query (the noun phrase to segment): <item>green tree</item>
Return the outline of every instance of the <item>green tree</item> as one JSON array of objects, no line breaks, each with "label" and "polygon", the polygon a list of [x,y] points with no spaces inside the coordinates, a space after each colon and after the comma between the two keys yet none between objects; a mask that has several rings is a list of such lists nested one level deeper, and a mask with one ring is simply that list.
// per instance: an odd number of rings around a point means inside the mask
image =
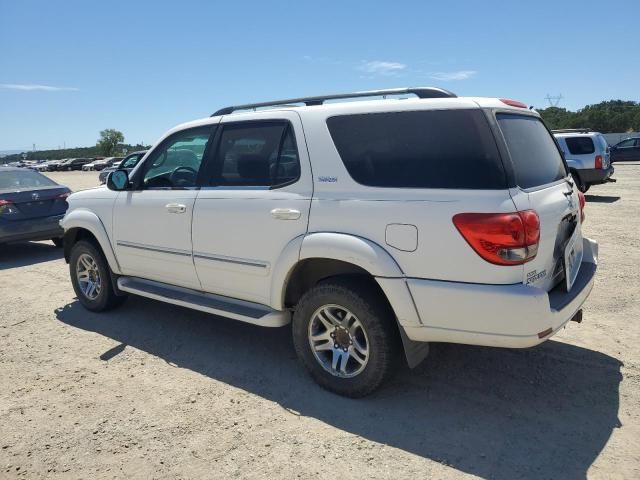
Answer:
[{"label": "green tree", "polygon": [[113,156],[116,152],[118,144],[124,142],[124,137],[123,133],[117,130],[113,129],[106,129],[100,132],[100,137],[96,145],[103,155],[108,156]]}]

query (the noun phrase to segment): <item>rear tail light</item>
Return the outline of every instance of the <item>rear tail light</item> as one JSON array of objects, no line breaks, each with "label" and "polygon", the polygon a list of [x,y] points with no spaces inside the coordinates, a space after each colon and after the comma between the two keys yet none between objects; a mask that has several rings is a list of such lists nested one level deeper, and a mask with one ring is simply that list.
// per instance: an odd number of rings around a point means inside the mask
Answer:
[{"label": "rear tail light", "polygon": [[603,165],[602,155],[596,155],[595,158],[595,169],[602,169]]},{"label": "rear tail light", "polygon": [[581,223],[583,223],[585,219],[585,215],[584,210],[586,202],[585,196],[583,192],[578,192],[580,210],[581,218]]},{"label": "rear tail light", "polygon": [[528,108],[527,105],[519,101],[508,99],[500,99],[501,102],[505,104],[513,107],[524,108]]},{"label": "rear tail light", "polygon": [[453,223],[468,243],[484,260],[497,265],[521,265],[536,257],[540,236],[540,220],[534,209],[510,213],[463,213],[453,216]]},{"label": "rear tail light", "polygon": [[8,215],[12,214],[17,213],[17,210],[15,206],[11,201],[3,199],[0,199],[0,215]]}]

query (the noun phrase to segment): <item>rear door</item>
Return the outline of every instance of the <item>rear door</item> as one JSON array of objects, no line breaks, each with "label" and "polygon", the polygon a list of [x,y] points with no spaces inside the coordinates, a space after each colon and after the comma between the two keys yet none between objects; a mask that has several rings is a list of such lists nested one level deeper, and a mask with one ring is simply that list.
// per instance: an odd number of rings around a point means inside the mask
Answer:
[{"label": "rear door", "polygon": [[200,190],[195,204],[192,229],[194,262],[203,290],[214,293],[269,305],[272,274],[283,251],[295,239],[306,233],[312,192],[312,178],[301,121],[295,112],[274,112],[265,120],[240,121],[236,114],[223,118],[219,128],[216,150],[207,184]]},{"label": "rear door", "polygon": [[[496,118],[512,164],[516,187],[511,189],[511,195],[518,210],[534,209],[540,218],[540,240],[536,258],[525,264],[523,283],[549,290],[565,279],[565,253],[572,251],[570,247],[574,246],[573,256],[569,258],[569,265],[580,265],[582,243],[578,191],[567,179],[567,172],[559,151],[550,133],[540,119],[536,116],[510,113],[497,113]],[[578,269],[572,269],[569,276],[574,277]]]}]

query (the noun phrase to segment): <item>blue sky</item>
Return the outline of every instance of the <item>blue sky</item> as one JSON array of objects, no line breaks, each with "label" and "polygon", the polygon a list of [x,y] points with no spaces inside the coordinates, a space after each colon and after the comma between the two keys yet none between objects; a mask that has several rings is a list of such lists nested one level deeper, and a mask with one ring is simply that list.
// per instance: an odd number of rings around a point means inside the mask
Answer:
[{"label": "blue sky", "polygon": [[463,1],[431,2],[287,1],[134,1],[0,0],[0,149],[50,148],[93,145],[103,128],[116,128],[124,132],[127,142],[153,143],[164,131],[181,122],[210,115],[217,108],[231,104],[298,96],[386,87],[436,85],[463,95],[511,97],[543,108],[546,94],[563,94],[562,106],[573,109],[608,99],[640,100],[639,30],[640,4],[637,0],[600,2],[576,1]]}]

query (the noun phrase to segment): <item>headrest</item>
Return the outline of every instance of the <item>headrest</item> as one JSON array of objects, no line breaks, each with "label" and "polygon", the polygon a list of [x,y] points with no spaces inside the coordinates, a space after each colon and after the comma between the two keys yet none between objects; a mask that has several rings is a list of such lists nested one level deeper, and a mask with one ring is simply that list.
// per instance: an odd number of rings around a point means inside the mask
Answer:
[{"label": "headrest", "polygon": [[237,167],[238,173],[242,179],[260,185],[270,185],[269,165],[268,160],[259,155],[251,154],[240,155],[237,162]]}]

